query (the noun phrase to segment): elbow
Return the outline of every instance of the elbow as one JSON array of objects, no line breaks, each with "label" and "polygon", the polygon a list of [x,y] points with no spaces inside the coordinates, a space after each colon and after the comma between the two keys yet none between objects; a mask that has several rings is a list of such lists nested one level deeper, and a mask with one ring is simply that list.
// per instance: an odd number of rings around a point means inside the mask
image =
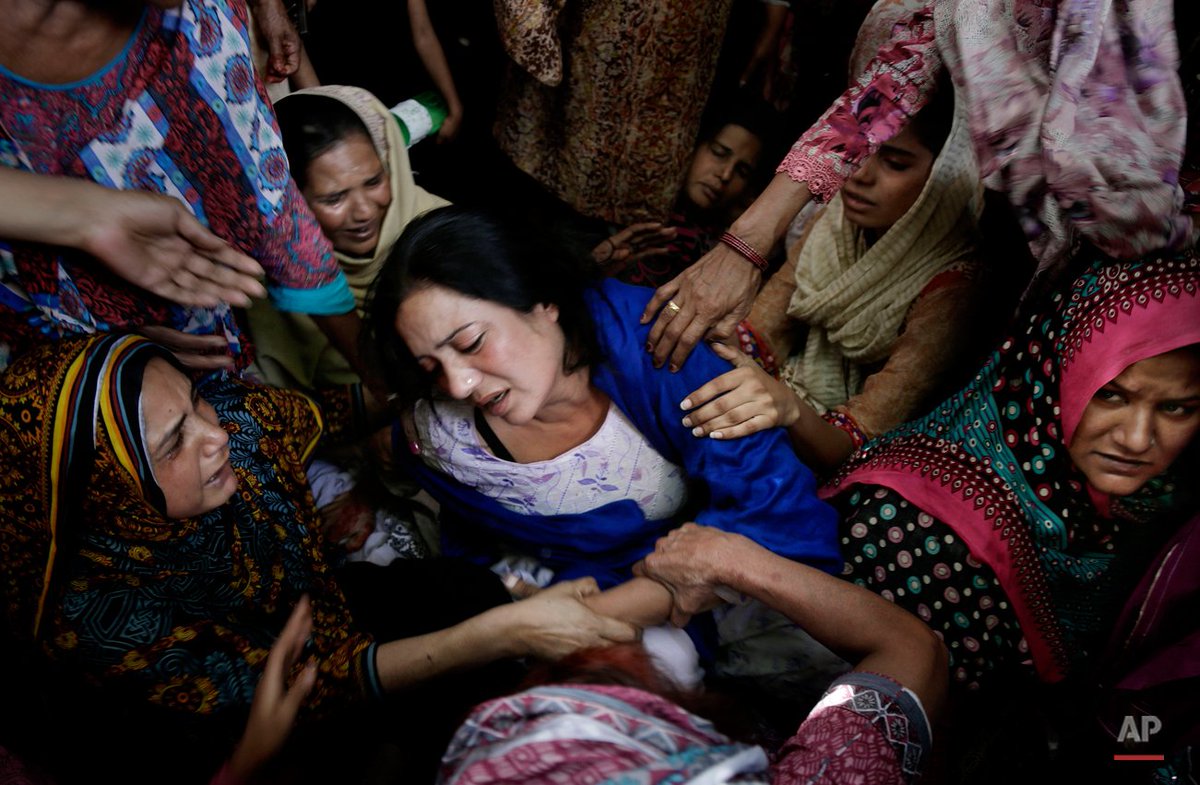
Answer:
[{"label": "elbow", "polygon": [[920,647],[925,665],[925,673],[919,693],[931,723],[936,723],[942,715],[947,697],[949,682],[949,653],[942,639],[932,630],[923,623],[917,622],[921,628]]}]

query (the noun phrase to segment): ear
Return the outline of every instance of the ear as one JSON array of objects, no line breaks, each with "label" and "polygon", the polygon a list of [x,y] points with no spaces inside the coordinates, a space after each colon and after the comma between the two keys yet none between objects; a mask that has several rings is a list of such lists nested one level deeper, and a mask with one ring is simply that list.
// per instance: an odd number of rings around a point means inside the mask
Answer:
[{"label": "ear", "polygon": [[540,303],[534,307],[532,313],[536,316],[541,317],[552,323],[557,323],[559,316],[559,308],[557,304],[551,303]]}]

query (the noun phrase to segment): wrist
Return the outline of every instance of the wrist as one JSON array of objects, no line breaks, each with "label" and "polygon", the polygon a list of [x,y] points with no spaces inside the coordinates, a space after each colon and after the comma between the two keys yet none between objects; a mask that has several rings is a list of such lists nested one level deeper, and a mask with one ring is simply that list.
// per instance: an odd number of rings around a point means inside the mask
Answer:
[{"label": "wrist", "polygon": [[754,561],[755,544],[743,535],[726,532],[728,550],[711,566],[709,586],[724,586],[738,593],[747,594],[750,587],[750,576],[754,571],[747,566]]},{"label": "wrist", "polygon": [[468,621],[476,626],[474,637],[480,647],[491,650],[489,659],[515,658],[528,656],[532,653],[522,616],[523,607],[520,600],[492,608]]},{"label": "wrist", "polygon": [[731,231],[726,231],[721,235],[719,242],[732,250],[755,267],[761,275],[765,273],[769,266],[768,259],[756,248]]},{"label": "wrist", "polygon": [[34,200],[40,207],[40,214],[46,222],[39,236],[31,239],[77,249],[94,256],[96,248],[101,244],[99,240],[109,229],[113,218],[104,210],[114,196],[112,191],[93,182],[81,179],[60,177],[45,177],[40,181],[46,185],[45,198]]},{"label": "wrist", "polygon": [[785,234],[793,218],[812,198],[806,183],[793,181],[787,174],[778,173],[771,181],[765,190],[729,227],[730,231],[752,246],[768,254]]}]

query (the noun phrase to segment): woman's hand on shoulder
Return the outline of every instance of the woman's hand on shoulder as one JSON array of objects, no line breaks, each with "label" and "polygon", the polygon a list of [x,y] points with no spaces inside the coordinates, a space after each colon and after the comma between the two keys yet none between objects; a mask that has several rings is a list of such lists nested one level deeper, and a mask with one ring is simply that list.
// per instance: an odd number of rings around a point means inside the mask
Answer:
[{"label": "woman's hand on shoulder", "polygon": [[738,350],[721,343],[712,343],[714,353],[736,365],[734,369],[717,377],[691,393],[681,404],[681,408],[689,412],[682,420],[683,426],[692,428],[694,436],[721,439],[736,439],[774,427],[789,427],[799,418],[801,402],[786,384],[770,376],[751,359]]},{"label": "woman's hand on shoulder", "polygon": [[640,323],[646,324],[655,319],[646,343],[657,368],[668,362],[672,373],[681,367],[698,342],[706,336],[718,337],[732,335],[736,326],[748,313],[762,281],[762,274],[758,268],[723,244],[718,244],[703,257],[671,281],[658,288],[644,310]]},{"label": "woman's hand on shoulder", "polygon": [[581,600],[600,591],[594,579],[584,578],[557,584],[539,592],[531,597],[500,608],[508,617],[508,634],[513,635],[517,656],[532,656],[549,660],[556,660],[579,649],[635,641],[640,632],[635,625],[600,615],[589,609]]}]

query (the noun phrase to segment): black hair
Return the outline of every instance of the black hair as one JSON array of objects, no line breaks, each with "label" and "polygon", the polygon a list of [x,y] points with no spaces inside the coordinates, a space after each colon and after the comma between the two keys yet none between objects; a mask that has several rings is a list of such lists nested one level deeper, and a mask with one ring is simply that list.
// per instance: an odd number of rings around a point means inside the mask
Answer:
[{"label": "black hair", "polygon": [[764,159],[777,140],[779,128],[782,122],[782,115],[768,103],[759,98],[740,94],[726,101],[710,105],[703,116],[697,141],[701,143],[713,140],[726,125],[738,125],[759,138],[763,151],[760,158]]},{"label": "black hair", "polygon": [[933,94],[927,104],[910,119],[909,123],[921,144],[927,148],[935,159],[940,153],[948,137],[954,120],[955,104],[954,88],[944,69],[938,76]]},{"label": "black hair", "polygon": [[430,375],[421,368],[393,326],[400,307],[411,294],[431,286],[440,286],[470,298],[496,303],[527,314],[540,304],[558,306],[558,323],[565,335],[564,371],[568,373],[601,361],[601,352],[592,318],[583,298],[589,279],[580,260],[546,238],[546,232],[512,220],[504,220],[485,210],[455,205],[432,210],[409,223],[391,251],[371,289],[366,309],[365,339],[371,343],[365,356],[374,356],[386,381],[403,401],[410,402],[429,395],[431,387]]},{"label": "black hair", "polygon": [[293,94],[283,98],[274,107],[280,128],[284,150],[288,160],[292,177],[302,191],[306,187],[309,166],[313,160],[347,138],[360,135],[371,143],[369,131],[359,116],[343,102],[328,96],[309,94]]}]

